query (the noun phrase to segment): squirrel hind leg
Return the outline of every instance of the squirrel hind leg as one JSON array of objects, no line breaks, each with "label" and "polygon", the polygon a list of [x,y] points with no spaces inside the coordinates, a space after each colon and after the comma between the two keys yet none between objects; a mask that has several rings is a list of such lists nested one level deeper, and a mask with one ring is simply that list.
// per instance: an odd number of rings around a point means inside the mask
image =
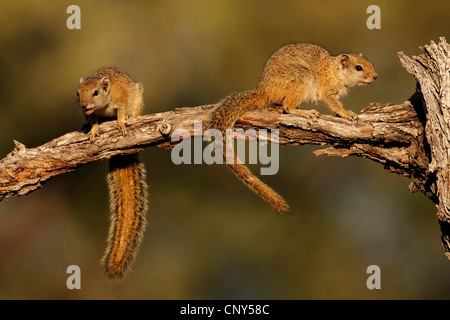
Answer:
[{"label": "squirrel hind leg", "polygon": [[136,117],[141,115],[144,107],[143,94],[144,88],[143,90],[143,85],[139,83],[136,83],[135,86],[136,86],[136,90],[135,90],[133,95],[130,97],[129,101],[129,105],[127,109],[129,110],[129,116],[132,117]]},{"label": "squirrel hind leg", "polygon": [[299,115],[305,118],[307,118],[306,119],[308,123],[315,122],[317,121],[317,118],[320,113],[317,110],[313,109],[309,110],[303,109],[292,109],[288,111],[290,112],[285,112],[287,113]]},{"label": "squirrel hind leg", "polygon": [[[295,96],[294,95],[291,94],[287,96],[291,98],[285,98],[283,101],[283,109],[284,113],[290,114],[294,114],[299,115],[306,118],[308,122],[309,123],[318,121],[317,120],[317,116],[318,118],[319,113],[317,110],[313,109],[309,110],[301,109],[297,109],[297,107],[301,105],[302,101],[300,93]],[[298,92],[302,92],[302,90],[298,90]]]}]

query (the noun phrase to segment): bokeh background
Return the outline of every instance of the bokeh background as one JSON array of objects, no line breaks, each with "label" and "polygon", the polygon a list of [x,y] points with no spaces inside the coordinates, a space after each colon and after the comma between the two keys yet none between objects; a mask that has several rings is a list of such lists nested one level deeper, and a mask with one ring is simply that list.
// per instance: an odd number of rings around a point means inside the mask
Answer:
[{"label": "bokeh background", "polygon": [[[450,263],[443,254],[435,207],[425,195],[408,193],[409,178],[386,172],[382,165],[360,158],[330,158],[313,156],[314,146],[280,148],[280,173],[263,179],[284,196],[292,207],[295,217],[281,217],[238,182],[226,167],[218,165],[173,165],[169,151],[150,148],[141,153],[147,167],[150,196],[149,226],[133,271],[123,284],[114,285],[105,281],[99,262],[104,250],[109,217],[106,183],[107,162],[94,163],[50,180],[42,189],[26,196],[0,202],[0,299],[439,299],[450,299]],[[184,106],[196,106],[217,102],[228,94],[255,88],[266,59],[281,45],[296,42],[316,43],[336,54],[343,52],[361,52],[373,62],[380,78],[371,86],[354,90],[343,102],[346,107],[357,112],[371,102],[401,103],[412,94],[416,82],[400,65],[396,53],[403,50],[409,56],[421,54],[419,47],[445,35],[450,42],[450,1],[327,1],[273,0],[75,1],[12,1],[0,0],[0,158],[12,151],[13,138],[33,148],[66,133],[79,129],[84,120],[76,102],[77,81],[104,66],[119,66],[145,86],[145,113],[153,113]],[[366,7],[375,3],[381,7],[381,30],[368,30]],[[68,30],[66,9],[72,3],[81,7],[81,30]],[[81,290],[68,290],[66,268],[73,263],[81,268]],[[381,268],[381,290],[368,290],[366,268],[373,263]],[[324,106],[317,106],[319,112],[330,113]]]}]

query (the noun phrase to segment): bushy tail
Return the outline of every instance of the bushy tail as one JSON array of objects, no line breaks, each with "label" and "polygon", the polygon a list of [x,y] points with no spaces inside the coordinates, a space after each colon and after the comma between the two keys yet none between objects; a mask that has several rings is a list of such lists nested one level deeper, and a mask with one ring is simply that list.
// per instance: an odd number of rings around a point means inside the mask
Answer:
[{"label": "bushy tail", "polygon": [[[243,114],[249,111],[260,110],[266,105],[265,96],[262,92],[256,90],[254,91],[246,91],[224,99],[213,113],[211,121],[211,127],[218,129],[222,132],[223,141],[226,141],[226,129],[233,128],[235,124]],[[238,179],[251,190],[257,194],[265,201],[271,205],[279,214],[284,214],[289,211],[289,207],[285,200],[275,191],[256,176],[244,164],[239,164],[237,156],[233,151],[232,159],[234,159],[233,164],[227,164],[228,166]],[[225,162],[227,157],[226,142],[223,145],[223,154]]]},{"label": "bushy tail", "polygon": [[109,172],[107,177],[110,199],[111,221],[106,251],[102,261],[106,276],[112,280],[121,280],[129,270],[134,261],[142,241],[146,225],[147,197],[147,193],[146,174],[144,164],[140,162],[137,153],[129,155],[121,155],[113,156],[109,161]]},{"label": "bushy tail", "polygon": [[228,164],[228,166],[238,179],[242,181],[249,189],[259,195],[262,199],[268,203],[279,213],[283,215],[289,211],[289,206],[283,197],[253,174],[246,165],[238,164]]}]

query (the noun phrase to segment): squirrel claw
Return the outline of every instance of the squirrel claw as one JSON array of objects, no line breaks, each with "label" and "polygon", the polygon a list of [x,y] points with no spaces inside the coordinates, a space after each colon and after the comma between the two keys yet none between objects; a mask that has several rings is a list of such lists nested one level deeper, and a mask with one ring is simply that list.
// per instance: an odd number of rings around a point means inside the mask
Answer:
[{"label": "squirrel claw", "polygon": [[98,134],[93,135],[95,134],[89,134],[89,139],[91,143],[93,143],[98,135]]},{"label": "squirrel claw", "polygon": [[349,110],[345,110],[345,113],[343,114],[338,115],[343,118],[348,118],[352,120],[358,120],[358,115],[355,113]]},{"label": "squirrel claw", "polygon": [[320,114],[317,110],[313,109],[308,110],[300,109],[294,109],[290,110],[288,109],[284,109],[284,111],[285,113],[296,114],[301,116],[305,118],[310,126],[313,122],[317,122],[317,119]]},{"label": "squirrel claw", "polygon": [[312,110],[308,110],[308,111],[305,115],[306,119],[307,117],[308,122],[317,122],[317,119],[320,113],[317,110],[313,109]]},{"label": "squirrel claw", "polygon": [[125,136],[127,135],[127,131],[126,127],[121,127],[119,128],[122,135]]},{"label": "squirrel claw", "polygon": [[89,132],[88,135],[89,135],[89,139],[91,142],[91,143],[95,141],[96,137],[99,136],[98,130],[98,126],[93,126]]}]

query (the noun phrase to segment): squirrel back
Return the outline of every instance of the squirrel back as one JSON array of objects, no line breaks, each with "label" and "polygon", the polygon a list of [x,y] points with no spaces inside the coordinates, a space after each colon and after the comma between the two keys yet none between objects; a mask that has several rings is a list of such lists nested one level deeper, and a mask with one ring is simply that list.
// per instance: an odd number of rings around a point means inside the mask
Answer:
[{"label": "squirrel back", "polygon": [[[333,56],[326,50],[319,46],[311,44],[292,44],[284,46],[275,52],[267,62],[257,89],[266,93],[270,102],[283,105],[289,104],[291,109],[305,103],[316,103],[322,101],[327,103],[330,98],[339,99],[348,93],[352,88],[370,84],[378,77],[373,65],[366,59],[360,55],[350,53],[346,53]],[[340,117],[346,115],[337,113]]]}]

